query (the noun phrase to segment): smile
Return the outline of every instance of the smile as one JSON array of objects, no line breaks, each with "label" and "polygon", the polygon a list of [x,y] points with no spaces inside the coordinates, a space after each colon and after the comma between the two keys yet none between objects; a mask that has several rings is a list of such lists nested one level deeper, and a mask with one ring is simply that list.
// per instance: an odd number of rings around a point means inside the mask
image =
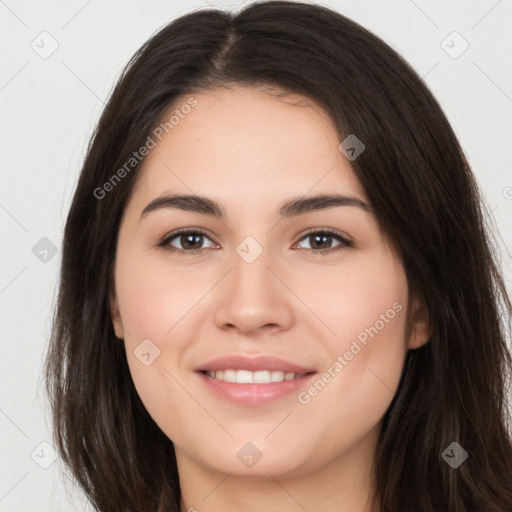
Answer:
[{"label": "smile", "polygon": [[312,378],[318,372],[311,372],[304,374],[298,374],[276,370],[270,371],[263,370],[259,371],[253,371],[228,369],[215,371],[199,371],[194,373],[200,378],[206,392],[217,399],[239,406],[251,407],[262,406],[276,402],[285,398],[294,396],[309,384]]},{"label": "smile", "polygon": [[212,371],[206,371],[205,373],[208,377],[226,382],[245,384],[264,384],[276,382],[281,382],[285,380],[293,380],[304,376],[306,374],[298,374],[291,372],[263,370],[259,371],[227,369],[226,370]]}]

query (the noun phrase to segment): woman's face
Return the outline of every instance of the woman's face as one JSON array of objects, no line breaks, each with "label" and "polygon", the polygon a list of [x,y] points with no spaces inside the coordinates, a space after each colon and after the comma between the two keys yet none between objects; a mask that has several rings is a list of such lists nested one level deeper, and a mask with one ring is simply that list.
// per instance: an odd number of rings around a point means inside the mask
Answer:
[{"label": "woman's face", "polygon": [[[197,103],[192,109],[184,96],[172,106],[181,113],[155,136],[141,174],[124,213],[118,239],[112,311],[117,336],[124,339],[128,364],[136,388],[151,417],[173,442],[179,463],[240,475],[301,476],[355,454],[373,453],[380,422],[396,391],[407,350],[426,342],[427,336],[419,307],[410,337],[406,337],[408,289],[403,267],[382,235],[367,198],[346,157],[338,148],[340,141],[328,116],[318,107],[292,104],[251,88],[236,88],[193,95]],[[335,201],[312,200],[323,195],[349,198]],[[145,210],[155,200],[173,196],[188,196],[178,200],[161,200]],[[176,229],[186,229],[190,234],[175,234]]]}]

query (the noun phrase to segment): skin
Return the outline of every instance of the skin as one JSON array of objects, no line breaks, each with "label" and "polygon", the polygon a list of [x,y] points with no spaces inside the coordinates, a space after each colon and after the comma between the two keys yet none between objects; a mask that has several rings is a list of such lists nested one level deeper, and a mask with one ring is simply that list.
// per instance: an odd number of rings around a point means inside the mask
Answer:
[{"label": "skin", "polygon": [[[237,87],[196,94],[197,106],[151,149],[124,213],[119,233],[115,269],[115,288],[111,294],[111,312],[116,335],[123,339],[133,382],[150,415],[175,446],[182,494],[181,510],[214,511],[236,510],[255,511],[339,510],[369,512],[368,500],[373,482],[370,474],[381,420],[396,391],[407,351],[419,347],[428,340],[426,312],[414,297],[408,310],[409,292],[404,269],[381,232],[374,214],[353,206],[338,206],[281,219],[277,210],[286,199],[325,193],[342,193],[369,202],[346,157],[337,149],[341,141],[329,117],[316,104],[294,95],[279,99],[258,89]],[[200,364],[228,354],[273,355],[318,371],[319,376],[350,348],[352,341],[397,303],[403,307],[350,361],[308,404],[299,403],[296,392],[264,407],[238,406],[212,394],[193,370]],[[228,214],[224,220],[193,212],[162,207],[141,218],[141,212],[150,201],[167,193],[198,194],[220,202]],[[156,244],[177,228],[201,228],[207,234],[191,246],[204,249],[198,255],[185,252],[189,238],[179,235],[170,241],[177,251],[171,252]],[[235,250],[248,235],[252,236],[264,250],[250,265]],[[336,229],[354,244],[346,248],[334,236],[316,245],[306,230]],[[160,349],[160,355],[147,367],[133,352],[145,338]],[[255,444],[263,456],[253,467],[245,467],[236,454],[248,442]],[[186,103],[188,96],[175,101],[169,112]],[[321,251],[335,247],[339,249],[322,256]],[[411,331],[406,330],[409,313]]]}]

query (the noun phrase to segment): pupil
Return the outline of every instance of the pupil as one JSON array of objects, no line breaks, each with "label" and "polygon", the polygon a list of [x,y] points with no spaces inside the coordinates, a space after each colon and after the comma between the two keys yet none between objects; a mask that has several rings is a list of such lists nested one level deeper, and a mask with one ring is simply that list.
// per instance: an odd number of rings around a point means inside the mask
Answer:
[{"label": "pupil", "polygon": [[[196,239],[196,244],[198,240],[202,235],[187,234],[189,235],[184,235],[186,242],[184,245],[184,247],[186,247],[192,245],[192,249],[194,244],[193,238],[194,239]],[[189,243],[192,239],[192,241],[189,245]],[[200,242],[199,245],[201,245]]]},{"label": "pupil", "polygon": [[[323,240],[325,243],[325,239],[330,237],[323,235],[313,235],[314,241],[314,245],[316,245],[318,240]],[[320,244],[321,246],[321,241]]]}]

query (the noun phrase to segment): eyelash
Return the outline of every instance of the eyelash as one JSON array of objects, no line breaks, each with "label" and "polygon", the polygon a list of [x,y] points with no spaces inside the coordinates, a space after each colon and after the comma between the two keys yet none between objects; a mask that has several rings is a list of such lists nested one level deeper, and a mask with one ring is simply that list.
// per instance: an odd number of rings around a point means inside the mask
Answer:
[{"label": "eyelash", "polygon": [[[304,235],[302,237],[299,242],[313,235],[326,235],[331,238],[336,238],[341,244],[327,249],[315,249],[307,248],[301,250],[320,255],[326,255],[344,248],[353,247],[353,243],[338,232],[330,229],[318,229],[310,231]],[[181,228],[165,236],[158,242],[157,247],[160,247],[169,252],[180,252],[190,254],[188,255],[199,254],[206,249],[201,249],[189,250],[181,249],[171,246],[170,243],[173,239],[183,235],[190,234],[200,235],[209,238],[206,233],[199,229]]]}]

